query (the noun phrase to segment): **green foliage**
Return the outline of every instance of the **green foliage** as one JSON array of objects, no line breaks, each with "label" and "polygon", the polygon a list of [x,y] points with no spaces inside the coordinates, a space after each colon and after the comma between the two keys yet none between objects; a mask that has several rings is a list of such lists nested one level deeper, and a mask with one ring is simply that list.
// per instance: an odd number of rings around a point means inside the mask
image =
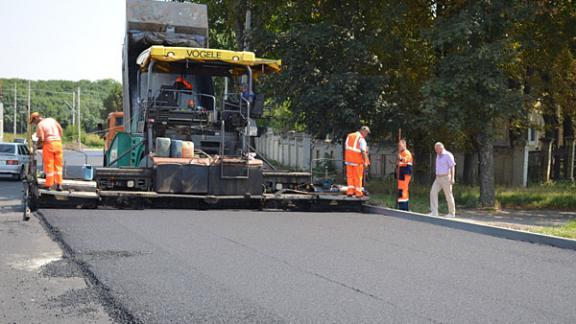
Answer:
[{"label": "green foliage", "polygon": [[[93,148],[104,148],[104,139],[98,135],[94,133],[88,133],[82,130],[81,134],[81,138],[82,144],[88,147]],[[78,131],[77,127],[73,127],[72,125],[68,125],[63,131],[63,143],[68,144],[77,144],[78,135]]]},{"label": "green foliage", "polygon": [[99,136],[96,134],[88,133],[90,134],[85,134],[82,139],[82,143],[86,146],[90,148],[104,148],[104,139]]},{"label": "green foliage", "polygon": [[109,113],[115,112],[122,111],[123,107],[123,103],[122,88],[120,83],[115,83],[110,90],[109,94],[104,98],[103,103],[104,108],[101,115],[101,120],[106,120]]},{"label": "green foliage", "polygon": [[421,89],[424,96],[423,115],[417,120],[433,129],[438,129],[442,139],[453,143],[460,140],[462,146],[466,140],[474,139],[488,127],[492,127],[499,118],[505,120],[524,114],[521,89],[514,85],[519,83],[507,70],[508,65],[515,61],[519,54],[514,45],[514,40],[511,36],[510,31],[518,20],[522,18],[522,12],[519,8],[521,1],[476,1],[463,4],[454,4],[451,10],[438,16],[436,23],[429,33],[427,38],[435,49],[440,54],[434,67],[434,74]]},{"label": "green foliage", "polygon": [[[112,79],[95,81],[82,80],[77,82],[71,81],[54,80],[46,81],[31,81],[31,111],[37,111],[45,116],[49,116],[58,120],[64,128],[71,124],[72,118],[72,112],[71,108],[74,104],[75,94],[79,86],[81,90],[80,96],[81,122],[83,130],[94,131],[108,111],[122,110],[121,84]],[[27,97],[28,81],[20,79],[0,79],[3,93],[5,132],[12,132],[13,119],[14,85],[17,85],[17,131],[24,134],[27,126]]]},{"label": "green foliage", "polygon": [[78,137],[78,128],[72,125],[67,125],[63,130],[63,142],[66,143],[71,143],[77,141]]},{"label": "green foliage", "polygon": [[[303,132],[306,130],[305,125],[299,124],[294,123],[294,119],[293,112],[289,108],[290,105],[289,102],[283,102],[277,104],[274,109],[266,110],[264,116],[265,124],[264,126],[270,127],[275,130],[281,133],[285,133],[292,130],[299,132]],[[271,105],[270,101],[268,104]]]}]

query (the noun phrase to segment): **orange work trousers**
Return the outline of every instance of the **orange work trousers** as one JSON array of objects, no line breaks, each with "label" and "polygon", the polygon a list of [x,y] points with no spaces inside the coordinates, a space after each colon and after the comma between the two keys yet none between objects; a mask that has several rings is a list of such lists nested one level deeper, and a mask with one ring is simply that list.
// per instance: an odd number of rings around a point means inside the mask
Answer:
[{"label": "orange work trousers", "polygon": [[408,210],[409,194],[409,184],[411,179],[411,175],[407,174],[406,174],[399,176],[398,183],[398,200],[397,198],[399,209],[406,210]]},{"label": "orange work trousers", "polygon": [[363,181],[364,165],[346,165],[347,185],[347,195],[351,196],[353,195],[357,197],[363,197],[363,190],[362,192],[363,185]]},{"label": "orange work trousers", "polygon": [[50,187],[56,184],[62,184],[63,180],[63,155],[62,142],[57,140],[43,143],[43,150],[42,154],[43,162],[43,167],[45,175],[46,182],[45,183],[46,187]]}]

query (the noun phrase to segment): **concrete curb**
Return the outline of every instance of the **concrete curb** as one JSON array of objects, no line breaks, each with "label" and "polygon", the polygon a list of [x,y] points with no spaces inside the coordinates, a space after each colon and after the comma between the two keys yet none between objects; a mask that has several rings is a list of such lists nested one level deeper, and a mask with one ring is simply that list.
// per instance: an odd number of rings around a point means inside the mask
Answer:
[{"label": "concrete curb", "polygon": [[513,240],[553,246],[558,248],[576,250],[576,240],[556,237],[552,236],[505,228],[488,225],[473,223],[457,219],[431,216],[423,214],[367,205],[363,205],[363,212],[373,214],[377,214],[433,224],[466,231]]}]

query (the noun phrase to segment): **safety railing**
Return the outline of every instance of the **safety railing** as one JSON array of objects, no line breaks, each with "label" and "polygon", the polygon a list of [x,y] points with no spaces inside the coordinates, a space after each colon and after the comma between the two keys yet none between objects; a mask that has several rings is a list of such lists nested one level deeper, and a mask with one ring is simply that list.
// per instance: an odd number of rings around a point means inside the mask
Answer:
[{"label": "safety railing", "polygon": [[[157,108],[161,107],[181,111],[186,111],[199,112],[212,111],[214,119],[216,115],[216,97],[213,95],[200,93],[190,90],[160,89],[152,95],[152,101],[153,107]],[[207,98],[210,102],[209,107],[205,108],[201,104],[204,98]],[[194,100],[194,106],[189,106],[189,101]]]},{"label": "safety railing", "polygon": [[226,113],[234,113],[239,115],[244,122],[244,129],[240,130],[241,146],[241,151],[239,156],[235,156],[245,161],[245,173],[241,175],[226,175],[225,168],[225,164],[223,160],[221,162],[221,171],[220,173],[221,179],[249,179],[249,162],[250,158],[249,131],[250,124],[249,120],[251,103],[242,94],[236,93],[225,93],[223,97],[221,109],[222,116],[221,121],[221,135],[220,156],[223,158],[225,154],[224,148],[225,138],[225,119]]}]

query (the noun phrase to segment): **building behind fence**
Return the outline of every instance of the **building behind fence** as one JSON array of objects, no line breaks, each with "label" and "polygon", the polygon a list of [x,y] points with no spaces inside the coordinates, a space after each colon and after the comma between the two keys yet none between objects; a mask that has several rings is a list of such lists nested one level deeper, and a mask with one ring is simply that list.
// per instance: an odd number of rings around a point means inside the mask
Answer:
[{"label": "building behind fence", "polygon": [[[302,171],[312,171],[315,177],[326,176],[343,180],[344,173],[343,154],[343,144],[315,139],[304,133],[290,132],[284,135],[275,134],[271,129],[264,134],[255,140],[256,150],[267,159],[271,160],[285,168]],[[537,181],[541,154],[539,144],[536,136],[530,136],[527,141],[513,142],[508,138],[507,132],[503,132],[501,137],[496,140],[494,152],[495,172],[495,182],[500,185],[517,186],[525,186],[530,180]],[[396,146],[391,144],[369,142],[369,153],[371,164],[368,170],[369,177],[378,178],[385,178],[393,175],[395,170],[396,154]],[[456,172],[459,178],[463,178],[464,154],[460,152],[454,151],[457,164]],[[435,154],[431,146],[429,155],[415,158],[415,168],[418,168],[418,161],[428,160],[426,164],[431,164],[435,159]],[[421,174],[420,179],[413,180],[423,183],[433,180],[434,176],[430,172],[432,168]],[[478,156],[474,153],[472,164],[473,179],[477,179],[478,173]]]},{"label": "building behind fence", "polygon": [[[309,134],[291,132],[282,136],[275,134],[271,130],[256,139],[256,150],[266,158],[293,170],[308,171],[312,170],[315,176],[342,177],[344,172],[343,167],[343,144],[314,139]],[[395,164],[395,147],[391,146],[387,146],[379,143],[370,143],[369,148],[369,154],[371,162],[368,172],[369,176],[382,178],[393,173]]]}]

